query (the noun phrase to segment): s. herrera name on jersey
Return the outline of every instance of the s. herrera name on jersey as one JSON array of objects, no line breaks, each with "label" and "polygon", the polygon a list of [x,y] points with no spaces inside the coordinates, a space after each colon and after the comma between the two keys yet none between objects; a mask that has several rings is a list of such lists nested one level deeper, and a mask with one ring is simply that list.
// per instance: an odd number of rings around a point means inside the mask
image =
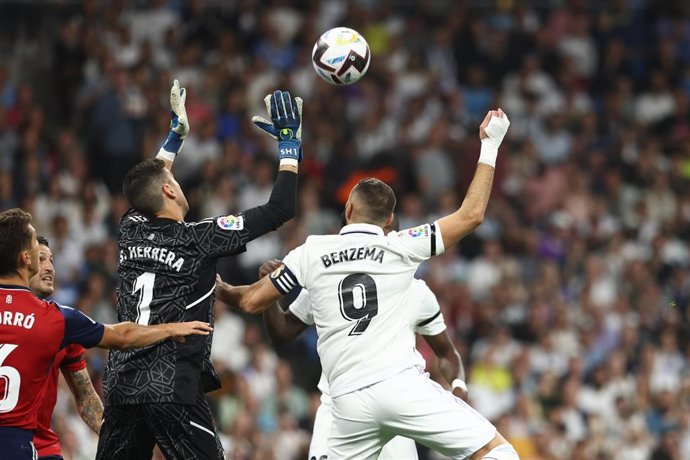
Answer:
[{"label": "s. herrera name on jersey", "polygon": [[145,258],[154,260],[167,265],[179,273],[184,263],[185,259],[174,254],[176,253],[165,248],[142,246],[130,246],[125,250],[120,250],[120,263],[129,259],[138,259]]},{"label": "s. herrera name on jersey", "polygon": [[344,262],[354,261],[366,259],[369,259],[376,262],[383,263],[384,250],[375,248],[365,247],[355,247],[336,252],[332,252],[321,256],[321,260],[325,268]]}]

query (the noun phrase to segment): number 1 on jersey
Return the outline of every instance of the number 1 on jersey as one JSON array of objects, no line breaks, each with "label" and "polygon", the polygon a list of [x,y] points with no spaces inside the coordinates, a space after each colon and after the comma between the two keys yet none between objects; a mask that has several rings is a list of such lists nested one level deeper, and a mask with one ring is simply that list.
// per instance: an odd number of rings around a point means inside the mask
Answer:
[{"label": "number 1 on jersey", "polygon": [[145,272],[137,278],[134,286],[133,293],[136,294],[140,289],[142,292],[137,307],[138,315],[137,313],[136,323],[142,325],[148,325],[150,318],[150,305],[153,299],[153,292],[155,280],[155,273]]},{"label": "number 1 on jersey", "polygon": [[378,314],[378,309],[377,288],[374,279],[367,274],[361,273],[347,275],[339,284],[339,294],[341,313],[346,320],[358,322],[350,332],[349,335],[362,335],[368,327],[373,317]]}]

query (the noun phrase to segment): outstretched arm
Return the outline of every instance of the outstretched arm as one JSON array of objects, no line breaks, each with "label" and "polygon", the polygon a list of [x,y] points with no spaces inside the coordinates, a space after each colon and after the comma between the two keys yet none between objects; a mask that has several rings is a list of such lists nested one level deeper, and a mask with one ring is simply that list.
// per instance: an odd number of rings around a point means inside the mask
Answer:
[{"label": "outstretched arm", "polygon": [[306,282],[300,277],[302,255],[305,250],[303,245],[292,250],[279,265],[269,276],[265,276],[251,285],[239,286],[223,285],[218,295],[219,299],[234,309],[251,314],[260,314],[297,287],[307,288]]},{"label": "outstretched arm", "polygon": [[261,313],[269,308],[283,297],[283,296],[270,281],[268,277],[265,277],[251,285],[237,286],[233,286],[223,282],[220,287],[217,285],[216,295],[219,300],[236,310],[246,313],[253,314],[257,314]]},{"label": "outstretched arm", "polygon": [[301,138],[301,121],[302,101],[298,98],[292,99],[288,92],[277,91],[272,95],[268,95],[265,100],[273,122],[254,116],[253,121],[258,127],[278,140],[279,171],[271,194],[267,203],[241,212],[235,215],[218,216],[214,219],[205,219],[188,227],[188,231],[194,233],[199,248],[209,257],[215,258],[238,254],[243,251],[247,243],[278,228],[296,215],[298,164],[302,157]]},{"label": "outstretched arm", "polygon": [[[308,295],[302,295],[299,301],[297,299],[303,289],[299,288],[295,288],[287,295],[263,312],[263,320],[265,327],[273,345],[282,345],[298,337],[309,325],[302,321],[288,309],[293,302],[301,302],[296,305],[303,305],[302,302],[306,302],[305,305],[309,302]],[[279,268],[282,263],[280,260],[270,260],[262,264],[259,270],[259,278],[262,278]]]},{"label": "outstretched arm", "polygon": [[124,322],[111,325],[98,323],[74,308],[54,304],[63,316],[64,320],[64,334],[61,349],[71,344],[78,344],[86,348],[97,346],[101,348],[115,349],[138,348],[145,347],[170,338],[183,342],[185,337],[189,335],[208,335],[213,329],[208,323],[197,321],[161,324],[157,325],[142,325],[130,322]]},{"label": "outstretched arm", "polygon": [[423,336],[425,340],[431,347],[438,359],[438,364],[440,372],[451,387],[454,394],[464,400],[467,400],[467,388],[465,382],[465,373],[463,363],[460,355],[447,332],[447,331],[431,336]]},{"label": "outstretched arm", "polygon": [[70,371],[63,368],[62,372],[65,379],[68,384],[73,395],[80,415],[84,421],[96,434],[100,434],[100,429],[103,417],[103,405],[94,388],[87,369],[83,369],[76,371]]},{"label": "outstretched arm", "polygon": [[171,124],[169,133],[165,142],[155,157],[163,160],[167,169],[171,170],[172,166],[177,154],[181,151],[184,141],[189,132],[190,128],[185,106],[186,96],[186,89],[179,86],[179,81],[175,78],[171,91],[170,100],[171,108],[170,112],[171,118]]},{"label": "outstretched arm", "polygon": [[276,229],[296,215],[298,163],[302,160],[303,153],[301,137],[302,131],[302,114],[303,100],[298,97],[292,98],[288,91],[276,91],[271,95],[267,95],[264,100],[271,121],[255,115],[252,120],[256,126],[276,140],[278,145],[279,171],[273,190],[268,202],[264,205],[244,211],[243,216],[251,240]]},{"label": "outstretched arm", "polygon": [[442,218],[438,222],[446,250],[472,231],[482,223],[491,192],[494,176],[494,169],[499,147],[506,133],[510,123],[506,115],[500,110],[488,112],[480,127],[480,138],[482,143],[479,161],[475,174],[465,197],[459,209],[455,212]]},{"label": "outstretched arm", "polygon": [[197,321],[192,322],[172,323],[146,326],[137,324],[130,322],[124,322],[112,325],[104,325],[104,331],[102,339],[97,346],[103,348],[117,349],[138,348],[149,346],[167,339],[174,338],[179,341],[184,341],[183,337],[190,335],[208,335],[212,329],[208,323]]},{"label": "outstretched arm", "polygon": [[[272,305],[263,312],[263,319],[265,327],[273,345],[281,345],[292,340],[301,334],[308,326],[287,309],[291,302],[284,302],[291,298],[289,294]],[[233,293],[233,286],[226,283],[217,275],[215,292],[217,300],[230,304]],[[272,260],[265,263],[260,267],[259,272],[260,278],[273,271],[282,264],[279,260]]]},{"label": "outstretched arm", "polygon": [[247,238],[247,242],[257,238],[278,228],[283,224],[293,218],[296,214],[297,188],[297,174],[288,170],[294,167],[287,165],[280,168],[287,168],[280,170],[268,202],[266,204],[249,209],[242,212],[242,217],[244,225],[248,232]]}]

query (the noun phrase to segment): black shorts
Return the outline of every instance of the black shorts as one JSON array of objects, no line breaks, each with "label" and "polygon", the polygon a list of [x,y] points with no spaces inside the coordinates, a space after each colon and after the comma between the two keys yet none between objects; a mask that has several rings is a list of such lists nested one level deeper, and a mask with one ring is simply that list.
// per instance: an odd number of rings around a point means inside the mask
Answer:
[{"label": "black shorts", "polygon": [[195,405],[185,405],[173,403],[158,403],[112,406],[106,406],[98,443],[97,460],[151,460],[153,452],[156,443],[167,460],[222,460],[224,456],[223,449],[215,429],[209,406],[202,391]]}]

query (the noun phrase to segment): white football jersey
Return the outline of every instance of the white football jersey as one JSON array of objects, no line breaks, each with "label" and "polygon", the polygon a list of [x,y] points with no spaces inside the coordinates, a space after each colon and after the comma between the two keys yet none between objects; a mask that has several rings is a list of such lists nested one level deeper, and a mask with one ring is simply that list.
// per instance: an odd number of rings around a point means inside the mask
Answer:
[{"label": "white football jersey", "polygon": [[311,300],[313,322],[316,326],[318,337],[317,347],[324,372],[330,385],[331,396],[336,397],[378,382],[420,363],[420,357],[414,346],[414,333],[409,324],[411,316],[406,309],[415,307],[408,301],[416,270],[420,263],[432,256],[443,252],[444,248],[438,225],[434,223],[384,235],[380,227],[368,224],[353,224],[343,227],[338,235],[310,236],[305,243],[292,251],[283,260],[284,266],[272,273],[270,279],[279,291],[285,294],[298,285],[307,290]]},{"label": "white football jersey", "polygon": [[[422,335],[432,336],[441,333],[447,329],[436,297],[424,281],[419,279],[414,279],[411,286],[405,309],[410,318],[408,325],[413,332]],[[290,312],[304,323],[310,325],[314,325],[312,306],[308,292],[302,289],[299,295],[289,307]],[[322,402],[328,403],[330,399],[329,387],[324,373],[322,373],[317,387],[322,394]],[[419,361],[411,364],[425,368],[426,364],[420,353],[416,352]],[[414,337],[412,345],[414,347]]]}]

